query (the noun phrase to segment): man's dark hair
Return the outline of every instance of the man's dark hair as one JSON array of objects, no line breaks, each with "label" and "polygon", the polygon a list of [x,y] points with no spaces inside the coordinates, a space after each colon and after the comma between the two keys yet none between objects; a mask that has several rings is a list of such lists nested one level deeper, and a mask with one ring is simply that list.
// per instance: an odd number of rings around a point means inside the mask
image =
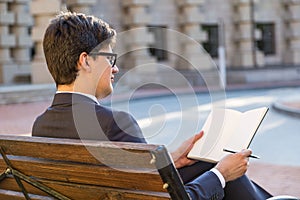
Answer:
[{"label": "man's dark hair", "polygon": [[89,16],[79,13],[63,12],[51,21],[44,35],[43,46],[45,56],[48,68],[57,85],[61,85],[70,84],[74,82],[78,73],[77,64],[80,55],[83,51],[89,53],[97,47],[97,49],[107,46],[115,42],[116,31],[110,27],[107,23],[93,16]]}]

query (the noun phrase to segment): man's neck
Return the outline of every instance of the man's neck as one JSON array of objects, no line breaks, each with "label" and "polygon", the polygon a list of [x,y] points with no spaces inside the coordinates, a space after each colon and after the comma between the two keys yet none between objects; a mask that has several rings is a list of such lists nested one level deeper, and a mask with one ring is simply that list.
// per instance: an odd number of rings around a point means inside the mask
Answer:
[{"label": "man's neck", "polygon": [[81,87],[81,88],[76,87],[75,89],[74,84],[69,84],[71,85],[58,85],[57,90],[59,92],[63,92],[78,93],[88,94],[89,95],[94,96],[96,95],[87,90]]},{"label": "man's neck", "polygon": [[75,92],[74,89],[74,84],[69,84],[71,85],[58,85],[57,87],[57,91],[66,92]]}]

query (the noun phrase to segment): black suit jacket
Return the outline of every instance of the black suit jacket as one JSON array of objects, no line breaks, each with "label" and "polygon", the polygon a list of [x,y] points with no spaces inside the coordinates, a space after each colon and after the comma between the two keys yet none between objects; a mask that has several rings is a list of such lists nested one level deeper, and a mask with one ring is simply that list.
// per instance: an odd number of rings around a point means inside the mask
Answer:
[{"label": "black suit jacket", "polygon": [[144,143],[146,142],[136,121],[132,116],[127,113],[120,111],[113,111],[110,109],[103,106],[99,105],[91,99],[85,96],[79,94],[63,93],[55,94],[52,105],[42,114],[35,120],[32,131],[32,135],[35,136],[62,138],[85,139],[100,140],[132,142],[137,142]]}]

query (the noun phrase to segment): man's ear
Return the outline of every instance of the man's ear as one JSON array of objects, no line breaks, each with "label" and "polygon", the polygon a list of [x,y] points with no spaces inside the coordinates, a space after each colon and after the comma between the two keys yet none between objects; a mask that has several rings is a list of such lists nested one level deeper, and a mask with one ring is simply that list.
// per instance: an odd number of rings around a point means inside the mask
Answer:
[{"label": "man's ear", "polygon": [[78,62],[79,66],[78,65],[79,69],[86,70],[84,71],[90,72],[91,70],[91,68],[88,62],[88,54],[86,52],[82,52],[79,57],[79,58]]}]

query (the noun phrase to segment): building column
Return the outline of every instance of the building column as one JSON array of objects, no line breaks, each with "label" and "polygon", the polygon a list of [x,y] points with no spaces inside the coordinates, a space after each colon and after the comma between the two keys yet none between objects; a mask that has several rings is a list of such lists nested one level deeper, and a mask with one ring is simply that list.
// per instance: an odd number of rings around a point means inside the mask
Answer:
[{"label": "building column", "polygon": [[209,54],[202,48],[201,43],[207,40],[207,34],[201,30],[201,22],[203,22],[204,18],[200,11],[199,7],[205,3],[205,0],[177,0],[177,2],[179,13],[179,21],[180,31],[186,35],[191,38],[179,42],[181,43],[179,45],[181,48],[183,60],[181,57],[177,67],[177,68],[182,69],[187,69],[196,70],[194,69],[203,70],[207,70],[211,68],[212,62]]},{"label": "building column", "polygon": [[31,16],[28,12],[29,4],[29,0],[15,0],[9,4],[10,10],[14,12],[15,18],[15,23],[11,28],[11,32],[15,35],[16,39],[16,45],[12,49],[12,56],[14,61],[18,67],[14,74],[17,77],[22,78],[26,78],[22,81],[29,81],[31,73],[31,48],[33,44],[31,37],[28,32],[30,27],[32,24],[32,20]]},{"label": "building column", "polygon": [[12,59],[11,56],[11,50],[10,48],[15,46],[16,43],[15,36],[9,32],[9,26],[14,24],[15,21],[14,14],[8,10],[8,3],[12,1],[10,0],[1,0],[0,3],[0,83],[3,83],[8,84],[13,82],[14,78],[13,74],[16,69],[16,65],[14,64]]},{"label": "building column", "polygon": [[124,62],[125,69],[133,69],[136,78],[129,80],[129,85],[133,86],[137,84],[141,83],[141,81],[150,80],[156,81],[158,68],[156,64],[156,59],[150,56],[148,49],[150,44],[154,42],[154,34],[150,33],[147,27],[151,20],[150,14],[147,11],[147,7],[152,4],[153,0],[123,0],[122,3],[125,15],[124,18],[124,24],[128,33],[124,32],[121,37],[124,44],[125,51],[126,55],[126,59],[121,59],[125,61]]},{"label": "building column", "polygon": [[42,43],[44,34],[46,29],[49,24],[50,20],[56,16],[59,12],[61,7],[61,0],[32,0],[30,7],[31,13],[34,19],[34,26],[32,29],[32,38],[34,42],[35,50],[35,55],[33,59],[32,66],[32,83],[36,84],[39,83],[53,83],[53,80],[47,68],[46,62],[43,51]]},{"label": "building column", "polygon": [[284,33],[285,38],[285,42],[286,50],[284,54],[284,58],[283,59],[285,64],[300,64],[300,1],[298,0],[283,0],[284,12],[285,10],[284,16],[285,30],[284,28],[285,34]]},{"label": "building column", "polygon": [[[235,29],[234,28],[233,40],[235,44],[235,50],[234,50],[231,63],[232,63],[233,67],[238,67],[247,68],[255,66],[253,65],[260,66],[264,66],[264,57],[263,53],[255,49],[255,55],[253,48],[253,42],[252,29],[253,23],[251,15],[251,0],[232,0],[233,8],[233,21]],[[254,36],[255,40],[259,38],[259,30],[255,30]],[[258,0],[254,0],[255,2]]]},{"label": "building column", "polygon": [[79,13],[83,13],[87,15],[90,14],[91,14],[91,6],[96,4],[97,2],[97,0],[66,0],[66,4],[68,9],[73,12]]}]

